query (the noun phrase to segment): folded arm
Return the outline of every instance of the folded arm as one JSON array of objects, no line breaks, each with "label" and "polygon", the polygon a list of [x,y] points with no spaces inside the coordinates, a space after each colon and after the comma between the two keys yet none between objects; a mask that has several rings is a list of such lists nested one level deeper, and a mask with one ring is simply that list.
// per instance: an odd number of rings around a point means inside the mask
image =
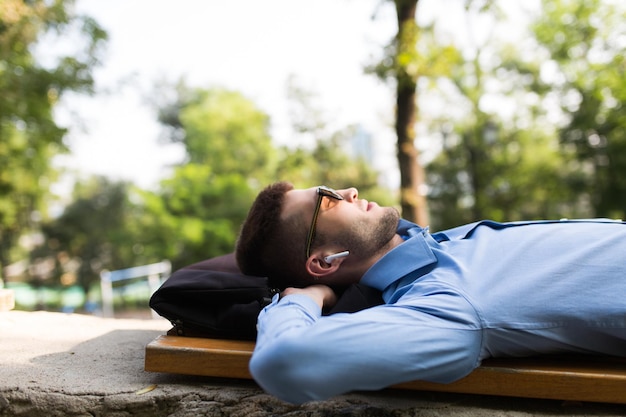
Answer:
[{"label": "folded arm", "polygon": [[353,390],[377,390],[397,383],[419,379],[438,382],[451,382],[468,374],[476,366],[480,342],[480,332],[459,323],[450,322],[416,308],[398,305],[383,305],[351,314],[343,313],[323,317],[321,313],[323,301],[328,294],[318,291],[316,296],[306,292],[295,291],[285,295],[280,301],[276,298],[259,316],[257,345],[250,363],[251,373],[257,382],[268,392],[288,402],[297,403],[323,399]]}]

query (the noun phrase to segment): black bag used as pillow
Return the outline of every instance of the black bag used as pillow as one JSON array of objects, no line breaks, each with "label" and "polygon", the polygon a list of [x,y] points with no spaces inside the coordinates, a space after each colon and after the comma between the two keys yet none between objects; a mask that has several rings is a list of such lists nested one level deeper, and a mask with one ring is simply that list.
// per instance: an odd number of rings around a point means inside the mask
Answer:
[{"label": "black bag used as pillow", "polygon": [[[187,266],[174,272],[151,297],[150,305],[157,313],[170,321],[174,327],[168,334],[183,336],[251,340],[256,340],[256,325],[257,317],[263,307],[270,303],[272,296],[278,291],[270,289],[267,278],[251,276],[241,274],[232,253]],[[347,289],[340,297],[335,307],[331,309],[330,314],[341,312],[354,312],[383,303],[380,291],[356,283]]]},{"label": "black bag used as pillow", "polygon": [[243,275],[239,272],[232,253],[182,268],[174,272],[151,297],[149,304],[152,309],[171,322],[174,327],[168,334],[183,336],[254,340],[256,336],[256,319],[261,309],[270,302],[273,294],[269,287],[267,278]]}]

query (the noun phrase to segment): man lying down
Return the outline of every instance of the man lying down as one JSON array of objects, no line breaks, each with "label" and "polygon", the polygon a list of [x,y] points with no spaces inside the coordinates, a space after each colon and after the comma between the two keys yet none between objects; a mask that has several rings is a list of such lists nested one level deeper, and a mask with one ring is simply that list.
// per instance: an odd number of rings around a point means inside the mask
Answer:
[{"label": "man lying down", "polygon": [[[294,403],[317,400],[354,390],[375,390],[410,380],[450,383],[469,374],[486,358],[530,356],[539,354],[572,353],[626,356],[626,223],[602,219],[503,223],[483,221],[432,234],[426,229],[399,218],[397,210],[361,199],[356,188],[334,190],[324,186],[295,190],[290,183],[279,182],[267,187],[257,197],[242,228],[236,250],[237,261],[243,273],[271,277],[275,286],[284,289],[259,316],[257,342],[250,364],[250,372],[263,389],[281,399]],[[382,291],[384,304],[357,312],[322,316],[323,309],[331,308],[338,299],[333,289],[359,282]]]}]

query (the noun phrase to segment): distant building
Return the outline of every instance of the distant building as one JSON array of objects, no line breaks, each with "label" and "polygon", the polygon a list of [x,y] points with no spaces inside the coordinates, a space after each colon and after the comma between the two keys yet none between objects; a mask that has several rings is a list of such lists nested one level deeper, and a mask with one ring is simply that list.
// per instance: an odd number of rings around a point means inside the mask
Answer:
[{"label": "distant building", "polygon": [[357,125],[354,136],[350,140],[351,151],[351,155],[355,158],[361,158],[370,165],[374,165],[374,157],[372,135],[361,125]]}]

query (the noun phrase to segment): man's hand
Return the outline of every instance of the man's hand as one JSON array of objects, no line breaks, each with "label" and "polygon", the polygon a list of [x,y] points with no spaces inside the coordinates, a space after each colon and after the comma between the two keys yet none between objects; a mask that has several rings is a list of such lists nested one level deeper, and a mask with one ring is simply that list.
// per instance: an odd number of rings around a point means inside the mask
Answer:
[{"label": "man's hand", "polygon": [[293,294],[302,294],[311,298],[319,305],[321,309],[328,309],[333,307],[337,301],[337,297],[333,290],[328,286],[319,284],[303,288],[293,288],[291,287],[287,288],[282,292],[281,297]]}]

